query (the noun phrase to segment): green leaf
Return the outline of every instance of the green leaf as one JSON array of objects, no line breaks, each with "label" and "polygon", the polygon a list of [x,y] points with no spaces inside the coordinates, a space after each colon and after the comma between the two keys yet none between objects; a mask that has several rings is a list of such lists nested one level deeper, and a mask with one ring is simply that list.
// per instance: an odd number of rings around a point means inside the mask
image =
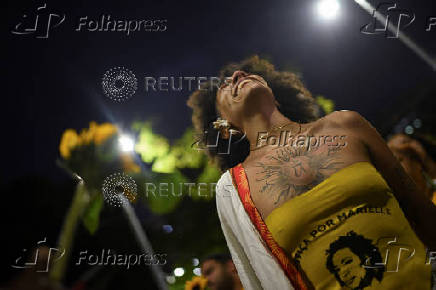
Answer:
[{"label": "green leaf", "polygon": [[170,174],[156,174],[155,178],[153,178],[151,182],[145,184],[145,196],[148,204],[150,208],[154,213],[161,214],[165,214],[173,211],[186,193],[186,189],[184,185],[188,180],[176,169],[175,172]]},{"label": "green leaf", "polygon": [[316,97],[316,101],[322,108],[326,114],[328,114],[334,111],[335,104],[334,103],[331,99],[325,98],[324,96],[320,95]]},{"label": "green leaf", "polygon": [[192,128],[188,128],[184,133],[182,137],[175,142],[171,149],[171,154],[175,155],[176,161],[176,168],[200,168],[203,164],[206,159],[205,154],[197,149],[193,148],[192,145],[195,140],[194,131]]},{"label": "green leaf", "polygon": [[89,194],[84,184],[83,179],[80,178],[80,180],[77,185],[70,207],[64,220],[59,238],[59,242],[58,247],[66,250],[65,256],[56,263],[54,263],[53,267],[50,272],[50,278],[56,281],[62,281],[67,266],[67,262],[73,246],[75,233],[77,224],[85,209],[89,203]]},{"label": "green leaf", "polygon": [[206,186],[198,187],[197,194],[191,197],[195,200],[201,199],[210,200],[214,198],[216,193],[215,192],[216,183],[217,181],[220,177],[221,173],[219,169],[215,166],[211,164],[207,164],[197,180],[197,184],[206,184]]},{"label": "green leaf", "polygon": [[85,227],[89,232],[92,236],[95,233],[98,228],[99,225],[100,213],[102,209],[103,203],[103,196],[99,192],[95,192],[90,202],[83,215],[82,220]]},{"label": "green leaf", "polygon": [[156,159],[152,166],[152,170],[153,172],[164,173],[173,173],[176,168],[175,166],[176,162],[176,158],[173,154],[169,154],[167,155],[166,155]]},{"label": "green leaf", "polygon": [[153,162],[157,158],[163,157],[169,153],[170,147],[168,140],[164,136],[159,135],[152,132],[151,122],[146,122],[144,123],[136,123],[132,126],[134,130],[139,131],[139,135],[135,146],[135,150],[141,157],[142,161],[149,163]]}]

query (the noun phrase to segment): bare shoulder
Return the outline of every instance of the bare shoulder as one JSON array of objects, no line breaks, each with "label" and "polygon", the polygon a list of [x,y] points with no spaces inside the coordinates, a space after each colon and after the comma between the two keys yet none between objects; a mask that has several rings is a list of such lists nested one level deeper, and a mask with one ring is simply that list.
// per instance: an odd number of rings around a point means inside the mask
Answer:
[{"label": "bare shoulder", "polygon": [[357,143],[364,144],[369,137],[373,136],[376,131],[374,127],[362,116],[358,112],[354,111],[343,110],[341,111],[335,111],[325,116],[317,121],[319,123],[315,126],[313,131],[337,135],[346,135],[347,143],[354,142],[354,144],[358,145]]},{"label": "bare shoulder", "polygon": [[369,127],[370,125],[368,121],[356,111],[342,110],[340,111],[335,111],[331,113],[324,117],[329,124],[334,124],[335,126],[340,127],[346,129],[350,129],[357,128],[361,129],[365,127]]},{"label": "bare shoulder", "polygon": [[352,136],[359,136],[370,128],[372,127],[368,121],[357,112],[345,110],[335,111],[317,120],[309,125],[308,133],[315,134],[336,132],[337,133],[346,134]]}]

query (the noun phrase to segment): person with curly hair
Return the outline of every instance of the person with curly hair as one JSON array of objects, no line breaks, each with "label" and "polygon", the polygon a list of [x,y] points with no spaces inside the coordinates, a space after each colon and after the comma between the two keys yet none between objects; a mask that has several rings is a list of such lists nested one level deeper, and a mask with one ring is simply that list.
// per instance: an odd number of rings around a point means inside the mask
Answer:
[{"label": "person with curly hair", "polygon": [[[363,289],[373,283],[377,285],[382,280],[385,269],[381,255],[377,247],[373,245],[371,240],[357,234],[353,231],[350,231],[347,235],[341,236],[331,244],[328,250],[326,250],[327,257],[326,264],[327,269],[334,275],[341,286],[350,289]],[[371,264],[367,265],[369,260]]]},{"label": "person with curly hair", "polygon": [[436,220],[436,208],[416,186],[395,158],[378,132],[358,113],[351,111],[337,111],[321,117],[313,97],[295,73],[276,70],[269,61],[253,56],[239,63],[231,63],[221,70],[220,77],[227,79],[218,88],[207,84],[191,95],[187,103],[193,110],[192,120],[196,131],[204,135],[202,144],[211,160],[223,171],[216,188],[216,203],[222,229],[244,289],[340,289],[341,285],[322,260],[326,248],[338,237],[350,231],[361,233],[385,251],[396,243],[414,248],[414,255],[409,259],[400,259],[398,272],[386,272],[379,286],[388,289],[401,289],[407,281],[410,289],[429,289],[431,281],[430,265],[426,263],[426,249],[436,249],[436,235],[432,221]]},{"label": "person with curly hair", "polygon": [[434,162],[432,158],[427,152],[421,142],[404,134],[396,134],[387,139],[387,144],[390,149],[406,171],[412,178],[420,191],[425,192],[427,196],[431,199],[434,204],[436,204],[436,162]]}]

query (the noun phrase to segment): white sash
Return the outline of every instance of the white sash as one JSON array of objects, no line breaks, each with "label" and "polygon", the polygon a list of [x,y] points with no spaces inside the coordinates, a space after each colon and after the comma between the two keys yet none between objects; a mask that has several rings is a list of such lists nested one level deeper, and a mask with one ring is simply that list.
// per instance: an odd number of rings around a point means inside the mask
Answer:
[{"label": "white sash", "polygon": [[237,191],[232,182],[232,178],[228,170],[220,177],[216,187],[216,200],[217,210],[223,232],[234,263],[238,272],[241,281],[245,290],[259,289],[274,290],[294,290],[294,289],[275,257],[272,254],[256,229],[245,210]]}]

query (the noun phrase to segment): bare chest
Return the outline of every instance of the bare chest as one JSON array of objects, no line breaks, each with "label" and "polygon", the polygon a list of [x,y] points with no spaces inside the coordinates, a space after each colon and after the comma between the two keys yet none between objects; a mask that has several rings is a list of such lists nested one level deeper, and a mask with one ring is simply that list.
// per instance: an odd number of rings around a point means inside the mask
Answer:
[{"label": "bare chest", "polygon": [[264,219],[277,207],[296,196],[303,194],[311,189],[339,170],[359,161],[370,161],[363,149],[355,144],[352,149],[345,146],[331,146],[325,145],[310,149],[290,146],[278,148],[274,148],[268,151],[259,158],[255,158],[243,165],[248,179],[251,197],[256,207]]}]

